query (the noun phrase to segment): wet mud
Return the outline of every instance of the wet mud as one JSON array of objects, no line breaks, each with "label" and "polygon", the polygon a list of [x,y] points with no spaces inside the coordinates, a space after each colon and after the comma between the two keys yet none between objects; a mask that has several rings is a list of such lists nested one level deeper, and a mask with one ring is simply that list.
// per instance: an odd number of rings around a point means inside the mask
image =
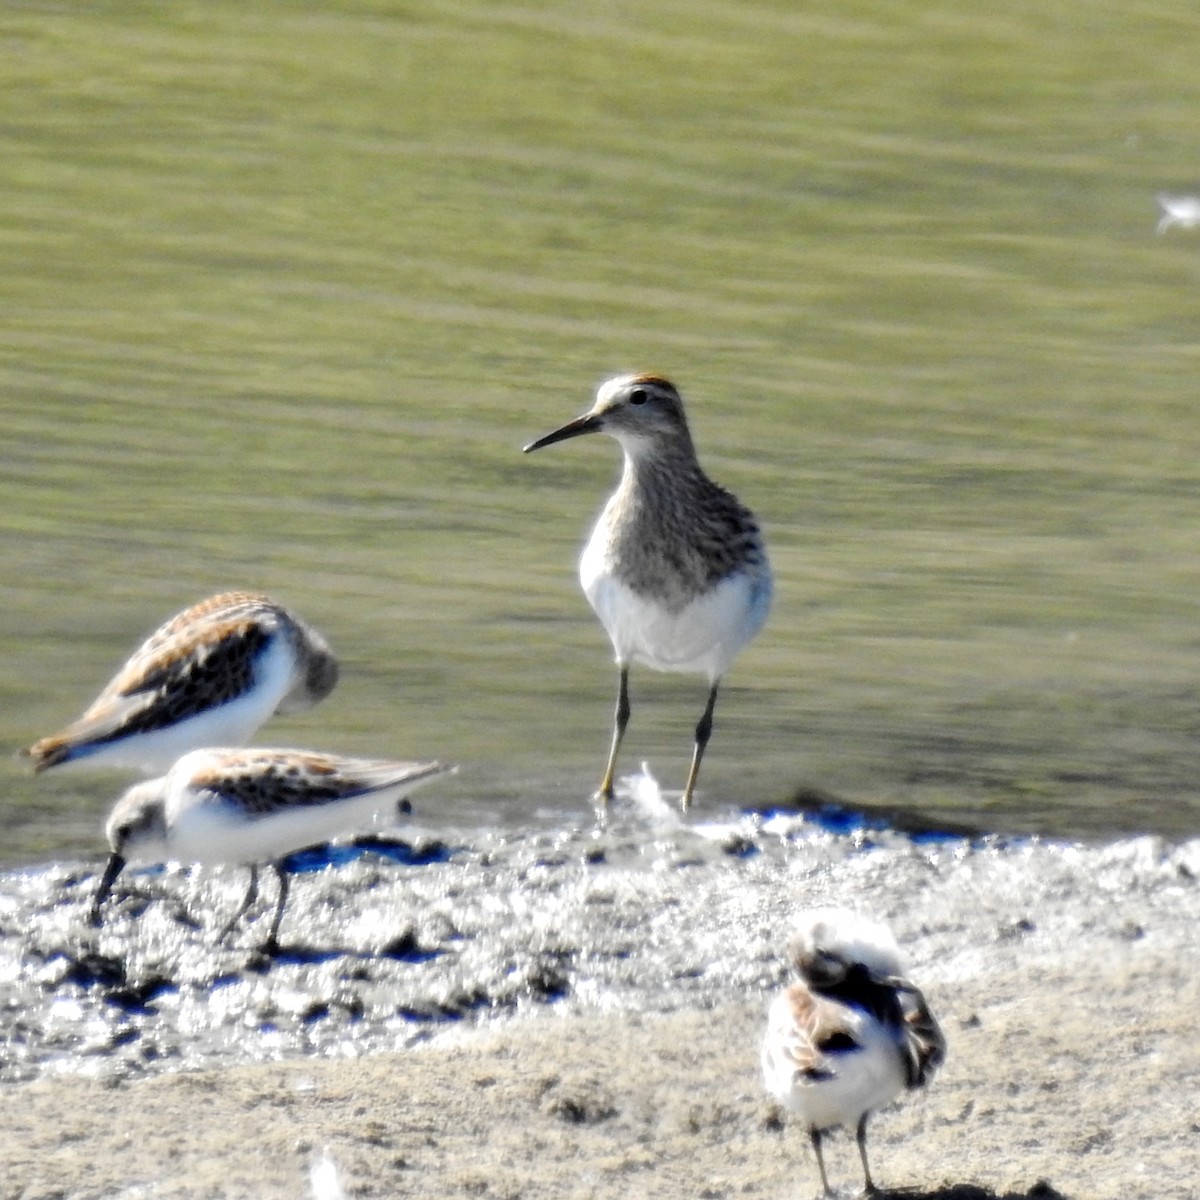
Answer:
[{"label": "wet mud", "polygon": [[[13,1132],[0,1196],[307,1195],[310,1159],[327,1143],[352,1195],[808,1195],[816,1192],[806,1138],[767,1103],[757,1076],[757,1044],[769,994],[786,979],[783,942],[798,909],[828,902],[858,907],[890,923],[950,1037],[950,1061],[930,1089],[877,1117],[871,1143],[879,1178],[943,1200],[1009,1196],[1191,1196],[1200,1155],[1195,933],[1200,917],[1200,845],[1143,838],[1096,846],[994,838],[918,837],[883,829],[834,832],[803,817],[750,817],[697,828],[633,818],[553,833],[484,835],[469,843],[379,843],[354,858],[294,875],[277,957],[260,952],[266,919],[243,921],[224,942],[217,935],[245,889],[245,872],[170,869],[126,878],[97,930],[85,921],[96,871],[76,864],[7,875],[0,882],[0,1002],[3,1019],[4,1118]],[[841,1187],[858,1187],[853,1141],[834,1139],[829,1160]]]}]

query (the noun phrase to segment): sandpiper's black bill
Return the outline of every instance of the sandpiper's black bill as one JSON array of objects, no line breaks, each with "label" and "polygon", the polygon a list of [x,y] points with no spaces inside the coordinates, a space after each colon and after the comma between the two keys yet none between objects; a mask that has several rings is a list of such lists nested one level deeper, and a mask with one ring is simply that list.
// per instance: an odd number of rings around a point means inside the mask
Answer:
[{"label": "sandpiper's black bill", "polygon": [[117,878],[126,864],[125,858],[114,851],[110,856],[95,895],[89,915],[89,921],[94,926],[98,926],[100,922],[100,908],[110,893]]},{"label": "sandpiper's black bill", "polygon": [[527,453],[558,442],[586,434],[599,431],[601,427],[601,418],[595,414],[587,413],[575,419],[556,430],[530,443],[523,448],[523,452]]}]

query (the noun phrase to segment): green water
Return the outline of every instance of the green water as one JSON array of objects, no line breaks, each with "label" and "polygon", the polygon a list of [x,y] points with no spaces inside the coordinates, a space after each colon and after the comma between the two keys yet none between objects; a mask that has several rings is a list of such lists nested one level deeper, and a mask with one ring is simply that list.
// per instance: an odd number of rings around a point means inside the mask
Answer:
[{"label": "green water", "polygon": [[[1200,17],[1193,3],[1013,3],[976,15],[959,3],[654,2],[8,4],[0,15],[0,654],[0,745],[15,749],[73,717],[144,634],[179,607],[226,586],[263,587],[323,629],[344,661],[343,685],[321,709],[268,725],[261,740],[356,752],[453,758],[465,767],[444,798],[447,819],[517,822],[581,809],[600,772],[615,681],[606,644],[573,577],[578,547],[617,470],[617,447],[601,438],[522,458],[519,446],[587,406],[596,381],[630,366],[668,373],[684,390],[705,465],[762,516],[777,572],[777,606],[767,630],[737,663],[719,708],[701,806],[783,800],[801,787],[983,827],[1085,833],[1142,828],[1193,834],[1200,820],[1198,645],[1200,231],[1156,231],[1155,192],[1196,190]],[[98,820],[125,780],[98,774],[33,779],[7,757],[0,766],[8,863],[99,850]],[[626,765],[648,758],[666,785],[680,787],[704,681],[637,674]]]}]

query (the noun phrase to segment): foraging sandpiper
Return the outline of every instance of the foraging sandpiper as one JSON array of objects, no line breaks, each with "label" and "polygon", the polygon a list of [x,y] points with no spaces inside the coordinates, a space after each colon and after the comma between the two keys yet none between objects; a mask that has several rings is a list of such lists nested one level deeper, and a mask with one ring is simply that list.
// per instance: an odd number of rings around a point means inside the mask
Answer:
[{"label": "foraging sandpiper", "polygon": [[255,749],[203,749],[184,754],[163,777],[133,785],[115,804],[105,826],[111,853],[93,901],[89,919],[97,925],[100,909],[126,863],[150,865],[169,861],[205,865],[239,864],[251,867],[250,885],[242,903],[221,932],[224,937],[258,896],[257,864],[267,862],[274,870],[280,883],[277,904],[264,950],[272,954],[278,950],[278,932],[288,893],[287,875],[280,862],[287,854],[357,830],[426,780],[455,770],[449,765],[349,758],[301,750]]}]

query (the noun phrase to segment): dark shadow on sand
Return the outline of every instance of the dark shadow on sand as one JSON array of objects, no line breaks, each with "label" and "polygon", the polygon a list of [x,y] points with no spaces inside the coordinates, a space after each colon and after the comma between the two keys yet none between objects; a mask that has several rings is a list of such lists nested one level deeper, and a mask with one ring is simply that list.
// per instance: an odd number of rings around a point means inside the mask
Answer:
[{"label": "dark shadow on sand", "polygon": [[1068,1200],[1065,1196],[1045,1180],[1039,1180],[1026,1191],[997,1193],[987,1188],[969,1183],[953,1184],[929,1191],[910,1188],[881,1189],[873,1194],[874,1200]]}]

